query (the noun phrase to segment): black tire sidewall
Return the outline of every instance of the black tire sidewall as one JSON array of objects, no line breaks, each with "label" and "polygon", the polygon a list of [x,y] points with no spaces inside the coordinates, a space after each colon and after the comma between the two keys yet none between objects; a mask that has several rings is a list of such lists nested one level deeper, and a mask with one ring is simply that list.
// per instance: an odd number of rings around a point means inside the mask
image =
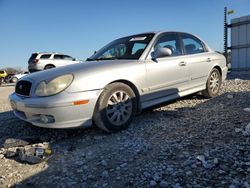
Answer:
[{"label": "black tire sidewall", "polygon": [[52,65],[47,65],[47,67],[46,65],[44,69],[46,70],[54,68],[56,68]]},{"label": "black tire sidewall", "polygon": [[[110,132],[114,132],[122,130],[127,128],[134,118],[136,113],[137,107],[137,102],[136,97],[133,91],[130,87],[125,84],[121,83],[114,83],[110,85],[103,91],[103,92],[99,98],[98,102],[97,103],[96,109],[95,111],[97,119],[98,119],[96,123],[102,124],[102,125],[98,127],[102,127],[104,126],[106,131]],[[128,94],[129,96],[132,101],[132,112],[130,118],[123,124],[119,126],[113,125],[109,120],[107,116],[106,110],[106,106],[109,99],[111,95],[118,91],[122,91]]]}]

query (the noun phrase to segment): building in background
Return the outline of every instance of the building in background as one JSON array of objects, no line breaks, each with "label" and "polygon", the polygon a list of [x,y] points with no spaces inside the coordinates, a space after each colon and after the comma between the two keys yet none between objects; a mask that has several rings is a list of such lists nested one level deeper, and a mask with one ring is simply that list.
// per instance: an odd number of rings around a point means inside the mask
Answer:
[{"label": "building in background", "polygon": [[231,28],[231,48],[230,46],[231,52],[231,67],[233,71],[243,71],[250,70],[250,15],[238,18],[232,19],[229,27]]}]

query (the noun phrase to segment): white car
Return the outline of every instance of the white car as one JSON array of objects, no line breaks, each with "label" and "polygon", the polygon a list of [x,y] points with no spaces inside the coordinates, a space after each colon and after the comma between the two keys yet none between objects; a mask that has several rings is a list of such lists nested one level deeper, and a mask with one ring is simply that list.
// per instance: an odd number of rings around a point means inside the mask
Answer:
[{"label": "white car", "polygon": [[76,60],[77,59],[71,57],[71,56],[58,53],[55,53],[39,52],[37,53],[33,53],[29,59],[28,62],[28,69],[30,73],[43,70],[59,67],[71,64],[80,63],[80,61]]},{"label": "white car", "polygon": [[13,83],[15,83],[20,79],[30,73],[28,72],[22,72],[24,73],[19,73],[14,75],[10,78],[10,82]]}]

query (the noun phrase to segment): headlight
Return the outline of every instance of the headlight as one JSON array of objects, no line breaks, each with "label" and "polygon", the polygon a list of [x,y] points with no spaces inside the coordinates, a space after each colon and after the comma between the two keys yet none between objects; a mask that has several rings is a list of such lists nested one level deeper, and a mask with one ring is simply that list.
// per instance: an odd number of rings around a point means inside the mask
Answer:
[{"label": "headlight", "polygon": [[37,87],[35,93],[36,96],[47,96],[54,95],[63,91],[64,90],[72,83],[73,79],[73,75],[69,74],[61,76],[54,78],[54,79],[47,83],[44,81],[40,82],[40,83]]}]

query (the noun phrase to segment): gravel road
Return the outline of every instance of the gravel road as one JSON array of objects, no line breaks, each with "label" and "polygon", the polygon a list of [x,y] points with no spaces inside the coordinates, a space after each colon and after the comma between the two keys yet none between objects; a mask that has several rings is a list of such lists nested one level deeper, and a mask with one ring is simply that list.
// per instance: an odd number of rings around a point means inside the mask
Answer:
[{"label": "gravel road", "polygon": [[171,187],[175,188],[186,187],[228,187],[232,188],[243,187],[250,188],[250,133],[245,129],[250,122],[250,112],[245,108],[250,108],[250,74],[241,77],[234,75],[224,82],[219,96],[212,99],[206,99],[200,95],[192,95],[176,101],[145,110],[141,115],[137,116],[134,122],[127,130],[113,134],[107,134],[96,128],[67,130],[50,130],[27,125],[13,116],[6,96],[14,90],[14,86],[0,87],[0,147],[7,138],[13,138],[34,137],[50,143],[54,153],[47,161],[33,165],[22,163],[14,158],[9,160],[3,156],[3,147],[0,151],[0,187],[116,187]]}]

